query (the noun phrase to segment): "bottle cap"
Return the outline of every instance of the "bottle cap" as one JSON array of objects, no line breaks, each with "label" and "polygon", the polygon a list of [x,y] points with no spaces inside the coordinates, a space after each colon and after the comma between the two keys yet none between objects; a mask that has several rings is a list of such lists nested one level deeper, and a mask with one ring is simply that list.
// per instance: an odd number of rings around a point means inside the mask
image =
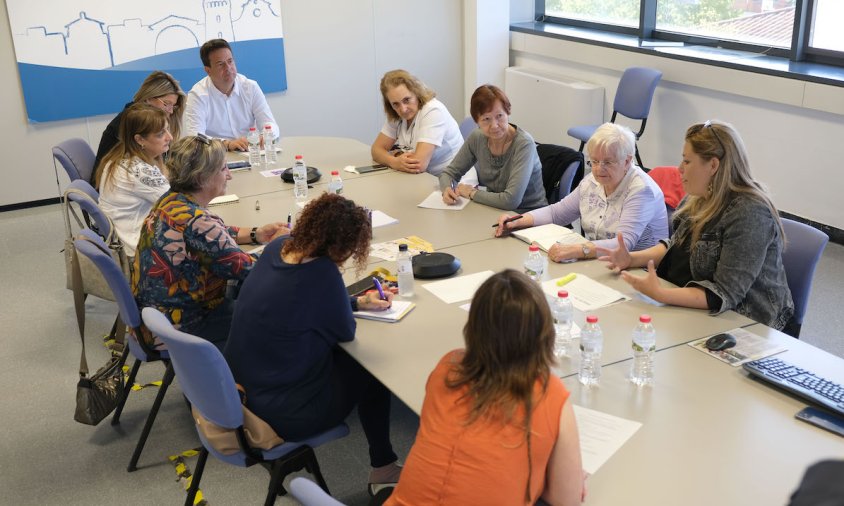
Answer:
[{"label": "bottle cap", "polygon": [[557,296],[561,298],[565,298],[569,295],[567,291],[565,290],[560,290],[557,292]]},{"label": "bottle cap", "polygon": [[598,317],[594,315],[588,315],[586,318],[587,323],[597,323],[598,321]]},{"label": "bottle cap", "polygon": [[298,160],[302,159],[303,158],[302,155],[295,155],[295,159]]},{"label": "bottle cap", "polygon": [[650,323],[652,319],[651,320],[651,316],[646,314],[644,314],[639,317],[639,321],[642,323]]},{"label": "bottle cap", "polygon": [[333,176],[338,175],[339,175],[339,172],[335,170],[332,170],[330,174]]},{"label": "bottle cap", "polygon": [[251,131],[256,131],[256,127],[252,126],[254,127],[250,127],[249,129],[251,133]]},{"label": "bottle cap", "polygon": [[399,244],[399,250],[400,252],[407,251],[408,249],[408,245],[404,243],[400,243],[402,244]]},{"label": "bottle cap", "polygon": [[529,251],[533,252],[538,251],[539,251],[539,246],[535,244],[531,244],[529,247]]}]

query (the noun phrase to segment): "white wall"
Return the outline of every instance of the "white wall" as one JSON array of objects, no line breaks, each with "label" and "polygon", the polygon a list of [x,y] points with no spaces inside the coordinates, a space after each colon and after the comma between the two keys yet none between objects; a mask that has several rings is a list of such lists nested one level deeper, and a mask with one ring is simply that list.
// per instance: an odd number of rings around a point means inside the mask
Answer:
[{"label": "white wall", "polygon": [[[779,209],[828,225],[844,228],[840,189],[844,184],[844,172],[839,161],[844,130],[844,88],[818,85],[795,80],[726,69],[567,41],[563,41],[513,32],[511,36],[511,64],[538,68],[602,85],[607,89],[605,111],[611,111],[614,92],[623,69],[637,64],[662,69],[664,76],[656,91],[647,127],[639,146],[642,158],[647,166],[678,164],[685,130],[692,123],[709,119],[720,119],[734,124],[742,135],[750,154],[754,175],[768,186]],[[578,143],[561,132],[559,143],[577,148]],[[513,10],[516,4],[523,6],[526,0],[513,0]]]},{"label": "white wall", "polygon": [[[317,135],[352,137],[368,144],[375,138],[384,118],[377,84],[384,72],[394,68],[405,68],[419,77],[435,90],[459,122],[464,112],[463,2],[452,0],[359,0],[328,2],[282,0],[288,86],[287,92],[270,94],[267,98],[284,136]],[[6,9],[5,0],[0,0],[0,25],[6,28],[0,35],[0,66],[6,78],[0,81],[0,138],[5,149],[3,160],[3,183],[0,187],[0,206],[56,197],[58,193],[50,148],[68,137],[82,137],[95,147],[111,115],[33,125],[27,122]],[[128,101],[136,90],[127,88],[125,94]],[[194,83],[181,83],[187,91]],[[67,179],[60,168],[63,187]]]}]

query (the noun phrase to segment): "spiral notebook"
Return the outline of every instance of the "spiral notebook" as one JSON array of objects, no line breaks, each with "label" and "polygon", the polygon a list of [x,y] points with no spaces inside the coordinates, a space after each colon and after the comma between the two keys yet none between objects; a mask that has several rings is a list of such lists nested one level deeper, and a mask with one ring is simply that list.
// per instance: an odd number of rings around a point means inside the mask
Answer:
[{"label": "spiral notebook", "polygon": [[367,319],[391,323],[399,321],[416,307],[415,303],[409,301],[393,300],[390,308],[383,311],[373,311],[361,310],[353,312],[353,315],[357,318]]}]

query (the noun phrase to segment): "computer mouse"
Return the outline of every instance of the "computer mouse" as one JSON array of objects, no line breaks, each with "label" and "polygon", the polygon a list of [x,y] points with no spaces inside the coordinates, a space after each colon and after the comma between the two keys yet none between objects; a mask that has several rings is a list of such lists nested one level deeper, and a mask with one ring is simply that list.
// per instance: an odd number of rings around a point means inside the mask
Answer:
[{"label": "computer mouse", "polygon": [[722,333],[710,337],[705,343],[706,349],[713,351],[722,351],[733,347],[736,345],[736,341],[735,337],[727,333]]}]

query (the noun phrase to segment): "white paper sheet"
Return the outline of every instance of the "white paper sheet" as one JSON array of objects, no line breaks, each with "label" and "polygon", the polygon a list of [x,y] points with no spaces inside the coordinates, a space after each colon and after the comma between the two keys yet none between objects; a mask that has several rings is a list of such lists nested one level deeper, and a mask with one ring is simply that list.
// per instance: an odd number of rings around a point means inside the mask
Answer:
[{"label": "white paper sheet", "polygon": [[[583,312],[591,311],[617,302],[629,300],[629,297],[620,292],[595,281],[583,274],[577,273],[576,278],[565,284],[563,288],[568,291],[574,307]],[[556,282],[561,278],[556,278],[542,283],[542,287],[544,292],[551,297],[556,297],[557,292],[560,288]]]},{"label": "white paper sheet", "polygon": [[399,220],[390,216],[383,212],[378,210],[373,210],[371,215],[372,221],[372,228],[377,228],[383,226],[394,224],[399,222]]},{"label": "white paper sheet", "polygon": [[589,474],[593,474],[643,425],[639,422],[618,417],[605,413],[575,405],[573,405],[574,412],[578,428],[583,469]]},{"label": "white paper sheet", "polygon": [[270,178],[279,178],[282,172],[288,168],[283,167],[279,168],[264,170],[260,171],[260,173],[263,177]]},{"label": "white paper sheet", "polygon": [[471,299],[478,287],[488,278],[495,273],[490,270],[425,284],[421,286],[448,304]]},{"label": "white paper sheet", "polygon": [[469,199],[460,196],[458,203],[453,205],[445,204],[442,200],[442,194],[439,190],[435,190],[418,205],[418,207],[433,209],[448,210],[458,211],[464,209],[469,202]]},{"label": "white paper sheet", "polygon": [[513,236],[518,238],[529,244],[535,241],[546,253],[555,242],[563,244],[575,244],[587,242],[587,240],[579,234],[565,227],[554,224],[540,225],[542,226],[531,227],[512,232]]},{"label": "white paper sheet", "polygon": [[208,205],[212,206],[235,203],[239,201],[239,197],[235,194],[227,194],[229,195],[224,195],[216,197],[209,202]]}]

